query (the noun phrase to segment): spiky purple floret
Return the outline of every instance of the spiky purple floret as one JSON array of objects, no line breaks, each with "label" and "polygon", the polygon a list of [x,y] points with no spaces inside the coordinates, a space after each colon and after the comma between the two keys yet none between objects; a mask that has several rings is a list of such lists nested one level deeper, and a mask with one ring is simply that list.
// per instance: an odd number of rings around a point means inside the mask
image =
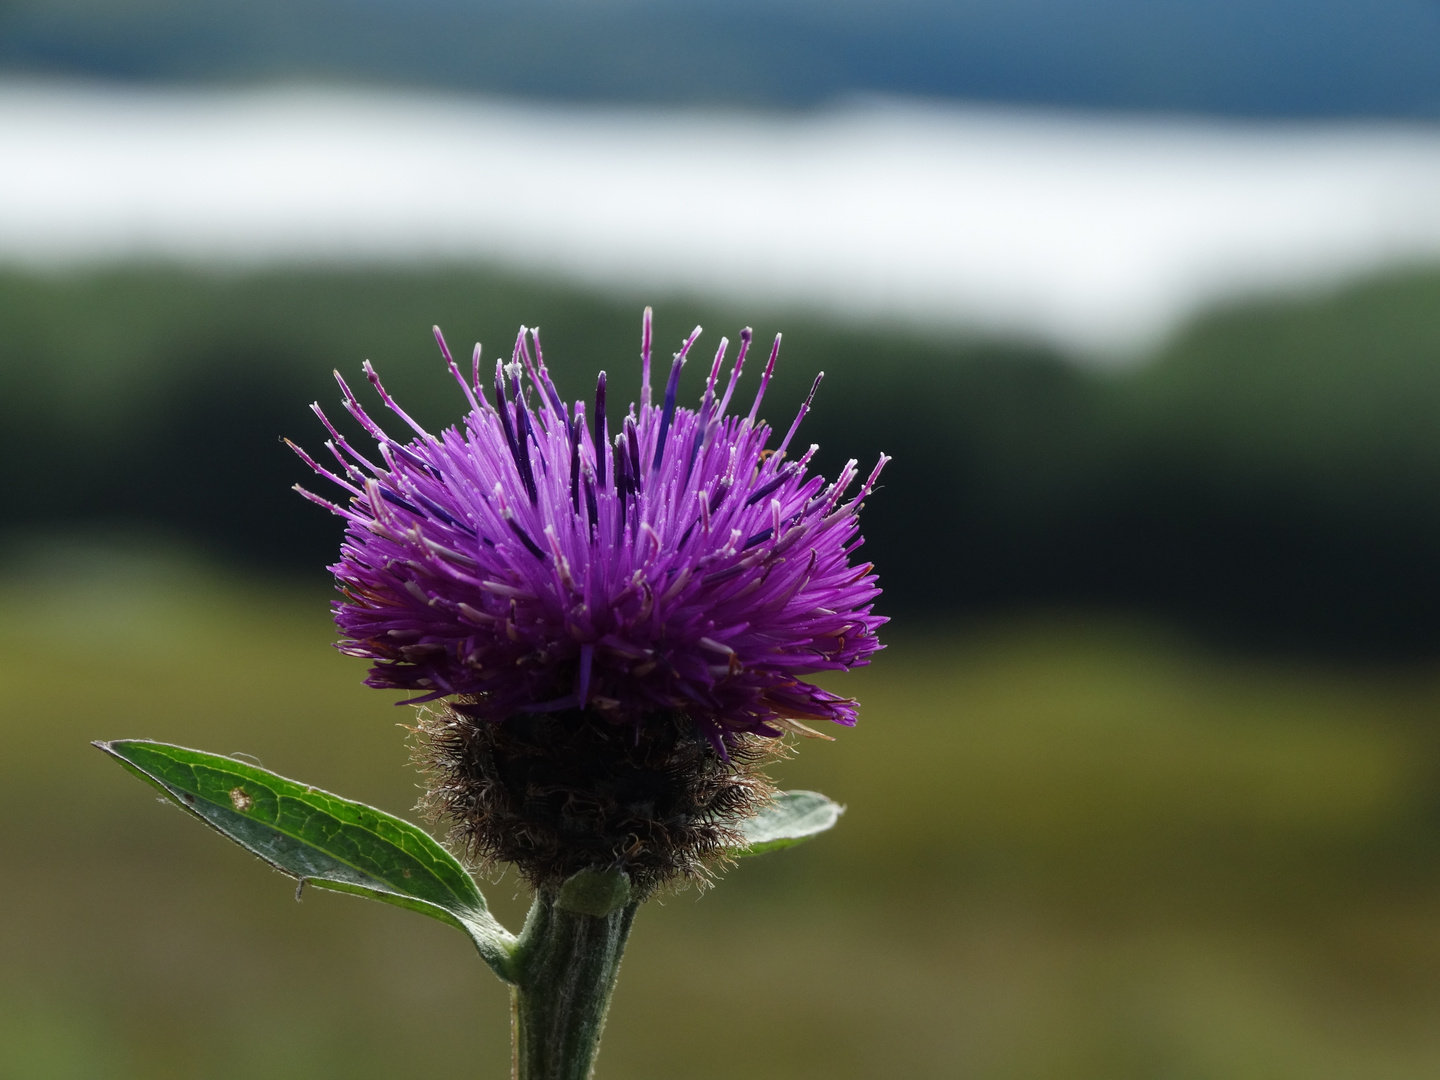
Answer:
[{"label": "spiky purple floret", "polygon": [[[857,513],[887,458],[848,499],[858,473],[853,459],[831,485],[806,471],[815,447],[795,460],[785,456],[795,425],[776,452],[765,449],[772,431],[754,418],[775,360],[774,350],[749,417],[725,416],[751,337],[747,329],[722,400],[715,393],[728,343],[722,339],[698,411],[675,404],[678,375],[700,328],[675,356],[661,405],[650,405],[650,311],[646,309],[641,406],[631,406],[609,446],[604,374],[600,375],[592,433],[580,402],[567,409],[549,378],[535,333],[521,328],[511,365],[496,365],[493,403],[480,388],[478,346],[472,380],[462,377],[436,329],[441,350],[471,405],[462,425],[431,436],[399,409],[367,362],[364,372],[387,407],[416,433],[407,443],[391,438],[372,420],[337,372],[346,409],[378,443],[378,463],[355,451],[321,412],[339,468],[329,471],[300,451],[311,466],[350,494],[344,507],[302,491],[349,522],[339,562],[331,567],[344,598],[333,605],[343,652],[372,660],[368,685],[422,692],[415,702],[455,696],[457,709],[497,722],[517,713],[588,708],[618,723],[637,723],[655,712],[684,711],[718,741],[741,731],[774,736],[805,720],[856,721],[856,704],[802,680],[805,675],[863,665],[878,648],[875,575],[850,559],[860,542]],[[527,402],[521,373],[536,391]]]}]

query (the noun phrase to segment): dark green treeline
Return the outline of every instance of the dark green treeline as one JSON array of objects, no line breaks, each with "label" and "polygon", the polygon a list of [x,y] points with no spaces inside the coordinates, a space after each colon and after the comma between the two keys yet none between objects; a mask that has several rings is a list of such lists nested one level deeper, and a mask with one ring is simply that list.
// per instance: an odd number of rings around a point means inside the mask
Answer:
[{"label": "dark green treeline", "polygon": [[[855,455],[867,469],[882,449],[896,458],[865,516],[868,556],[880,566],[889,614],[956,617],[1016,607],[1099,606],[1154,615],[1236,647],[1383,659],[1425,658],[1440,648],[1440,272],[1414,272],[1367,281],[1328,295],[1217,310],[1189,325],[1149,363],[1116,374],[1086,370],[1043,348],[999,341],[935,339],[825,324],[810,316],[749,313],[762,344],[783,328],[786,346],[764,414],[783,429],[818,369],[828,375],[798,440],[820,442],[827,473]],[[541,326],[546,357],[566,397],[590,395],[595,371],[606,367],[622,401],[638,383],[639,313],[644,301],[471,270],[274,271],[226,277],[160,267],[52,277],[0,275],[0,440],[6,464],[0,486],[0,527],[16,535],[137,529],[175,535],[233,561],[321,579],[339,538],[338,523],[288,490],[307,473],[278,440],[283,434],[319,450],[324,434],[305,406],[316,398],[342,416],[330,370],[339,367],[368,398],[358,367],[368,357],[412,414],[438,428],[457,418],[463,400],[441,365],[428,329],[438,321],[466,366],[473,341],[486,343],[486,371],[509,352],[519,323]],[[734,340],[748,313],[682,299],[656,301],[660,365],[696,321],[706,326],[681,394],[695,397],[721,333]],[[753,395],[764,354],[752,357],[739,397]]]}]

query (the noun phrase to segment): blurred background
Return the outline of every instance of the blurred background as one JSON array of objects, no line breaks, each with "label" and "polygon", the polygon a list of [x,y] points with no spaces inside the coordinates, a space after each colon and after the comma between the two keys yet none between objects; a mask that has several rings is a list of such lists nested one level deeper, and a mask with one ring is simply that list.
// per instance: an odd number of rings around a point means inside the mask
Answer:
[{"label": "blurred background", "polygon": [[[505,1076],[509,1064],[505,993],[452,930],[383,907],[293,887],[150,796],[86,745],[91,738],[150,737],[257,757],[269,768],[407,815],[417,795],[400,712],[329,645],[327,574],[338,524],[288,490],[306,471],[278,441],[323,442],[307,403],[338,398],[329,372],[373,360],[407,409],[440,427],[460,412],[428,330],[505,355],[519,324],[538,325],[563,394],[583,394],[598,367],[637,385],[640,308],[654,303],[661,351],[701,322],[711,343],[748,325],[786,341],[765,414],[787,423],[817,369],[828,375],[803,430],[824,469],[895,455],[865,514],[866,555],[880,566],[889,647],[871,668],[833,682],[863,701],[861,726],[780,766],[782,783],[822,789],[850,806],[839,830],[809,847],[741,865],[716,890],[651,903],[638,924],[599,1066],[604,1077],[796,1080],[905,1076],[986,1080],[1403,1080],[1440,1074],[1440,63],[1440,7],[1429,0],[965,0],[728,0],[253,0],[0,0],[0,854],[0,1079]],[[504,877],[487,890],[512,926],[524,913],[523,889]]]}]

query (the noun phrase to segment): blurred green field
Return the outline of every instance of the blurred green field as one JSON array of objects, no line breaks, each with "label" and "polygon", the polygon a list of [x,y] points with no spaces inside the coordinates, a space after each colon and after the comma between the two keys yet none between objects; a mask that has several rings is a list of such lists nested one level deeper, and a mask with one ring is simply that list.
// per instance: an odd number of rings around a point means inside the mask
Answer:
[{"label": "blurred green field", "polygon": [[[1216,656],[1149,625],[1070,613],[897,627],[877,664],[839,683],[863,700],[862,724],[832,744],[807,743],[780,769],[785,784],[820,788],[849,805],[838,831],[805,848],[744,863],[708,894],[681,893],[642,911],[599,1064],[604,1080],[928,1077],[974,1080],[1405,1080],[1440,1074],[1440,671],[1283,666]],[[259,758],[267,767],[405,814],[417,797],[405,743],[406,713],[360,685],[361,665],[331,650],[324,590],[213,571],[177,552],[71,547],[54,538],[0,586],[0,700],[5,701],[0,779],[0,1078],[20,1080],[250,1080],[507,1075],[506,994],[453,930],[389,908],[315,890],[295,904],[292,884],[185,818],[85,744],[91,739],[142,735]],[[512,880],[487,889],[502,917],[517,925],[525,903]]]},{"label": "blurred green field", "polygon": [[[1202,315],[1140,368],[1084,371],[1044,347],[822,324],[776,312],[731,313],[675,297],[656,306],[662,343],[704,321],[710,342],[750,320],[786,331],[786,353],[766,413],[785,418],[822,366],[829,377],[802,435],[822,442],[821,467],[887,450],[896,457],[864,527],[895,622],[878,663],[837,683],[864,702],[862,725],[833,744],[807,743],[780,769],[784,784],[822,789],[850,806],[839,830],[807,848],[742,864],[715,890],[648,905],[626,962],[601,1063],[601,1080],[956,1077],[973,1080],[1406,1080],[1440,1074],[1440,426],[1440,272],[1419,268],[1308,297],[1261,300]],[[427,337],[431,321],[503,354],[518,321],[539,322],[563,392],[580,393],[600,366],[634,381],[640,301],[473,270],[276,270],[230,276],[131,266],[55,278],[0,272],[0,451],[12,465],[0,482],[0,851],[10,872],[0,893],[0,1080],[505,1076],[509,1057],[505,993],[452,930],[384,907],[293,886],[166,806],[86,745],[90,739],[143,736],[258,757],[269,768],[405,814],[417,798],[400,711],[331,648],[321,563],[335,551],[336,524],[285,490],[305,473],[275,438],[316,432],[304,403],[336,397],[327,369],[373,358],[413,412],[435,425],[459,408]],[[526,901],[512,879],[487,889],[504,918],[518,926]]]}]

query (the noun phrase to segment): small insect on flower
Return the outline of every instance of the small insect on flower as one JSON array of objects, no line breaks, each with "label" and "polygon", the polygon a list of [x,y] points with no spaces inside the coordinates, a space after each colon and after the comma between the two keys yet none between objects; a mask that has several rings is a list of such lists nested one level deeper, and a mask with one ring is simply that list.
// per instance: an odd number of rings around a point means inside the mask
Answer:
[{"label": "small insect on flower", "polygon": [[792,457],[791,444],[814,396],[814,389],[777,446],[758,412],[779,353],[778,335],[747,415],[728,414],[752,340],[746,329],[721,392],[728,342],[719,343],[698,409],[676,405],[680,373],[700,332],[697,327],[674,357],[659,405],[651,396],[651,311],[644,316],[640,402],[621,414],[607,398],[607,375],[599,373],[591,411],[561,399],[546,368],[537,332],[521,328],[510,364],[496,363],[491,398],[481,383],[479,345],[467,380],[436,329],[437,341],[470,406],[462,424],[432,436],[388,395],[368,361],[363,370],[384,405],[415,433],[403,442],[384,432],[337,373],[347,411],[377,443],[376,461],[356,450],[318,408],[338,468],[327,469],[297,447],[305,462],[350,495],[345,505],[301,492],[348,521],[340,561],[331,567],[343,597],[333,606],[344,652],[371,660],[370,686],[419,692],[408,703],[423,704],[421,756],[431,771],[430,806],[452,817],[456,835],[478,858],[515,862],[536,885],[558,882],[579,869],[623,867],[643,890],[680,875],[697,878],[735,839],[734,825],[762,807],[772,791],[759,769],[786,732],[811,733],[806,722],[855,723],[856,703],[805,681],[805,676],[863,665],[878,648],[873,568],[851,561],[861,542],[856,515],[888,458],[883,456],[862,485],[853,459],[831,483],[807,470],[817,446]]}]

